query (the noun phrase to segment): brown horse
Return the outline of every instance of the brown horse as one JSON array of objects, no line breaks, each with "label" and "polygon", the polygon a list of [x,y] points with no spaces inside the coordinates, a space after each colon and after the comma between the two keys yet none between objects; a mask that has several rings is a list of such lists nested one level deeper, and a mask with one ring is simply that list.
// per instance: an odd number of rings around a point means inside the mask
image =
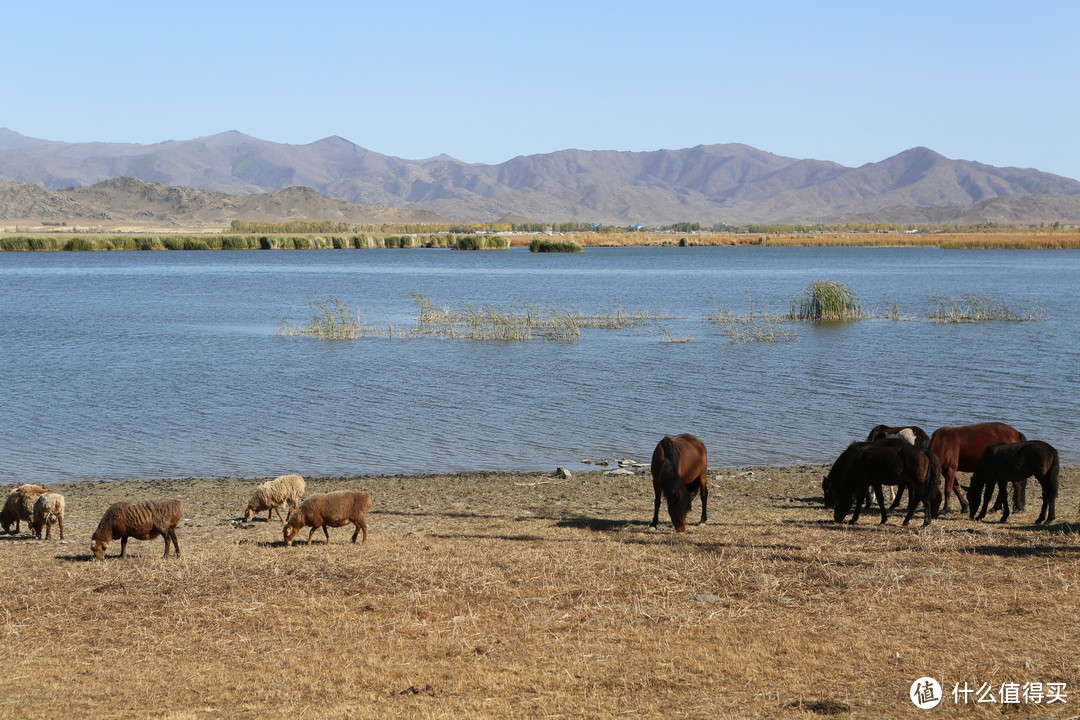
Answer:
[{"label": "brown horse", "polygon": [[[1006,483],[1026,482],[1027,478],[1034,476],[1040,484],[1042,491],[1042,506],[1036,524],[1049,523],[1055,519],[1055,503],[1059,487],[1059,459],[1056,449],[1041,440],[1013,443],[993,443],[988,445],[980,459],[972,476],[969,494],[971,499],[970,516],[973,520],[985,517],[994,486],[998,488],[999,500],[1002,505],[1001,522],[1006,522],[1010,514]],[[981,500],[981,509],[976,516]]]},{"label": "brown horse", "polygon": [[882,484],[906,486],[909,492],[908,509],[903,525],[908,525],[919,503],[924,507],[924,526],[929,525],[932,517],[937,515],[941,500],[941,486],[940,467],[932,454],[901,439],[886,439],[877,441],[852,443],[836,461],[823,483],[826,498],[834,502],[834,520],[841,523],[854,502],[855,506],[850,523],[856,524],[869,488],[873,488],[881,511],[881,524],[887,523],[887,513],[881,488]]},{"label": "brown horse", "polygon": [[700,524],[706,523],[708,494],[707,471],[707,450],[701,440],[690,434],[680,434],[675,436],[665,436],[655,448],[651,461],[651,472],[655,494],[654,513],[650,527],[655,529],[659,521],[659,510],[662,496],[666,497],[668,510],[676,532],[685,532],[687,516],[694,496],[701,492],[701,513]]},{"label": "brown horse", "polygon": [[[941,427],[933,433],[930,443],[930,449],[940,463],[944,479],[944,505],[943,512],[948,512],[950,494],[955,493],[961,505],[961,512],[968,512],[968,502],[955,477],[957,471],[973,472],[987,446],[996,442],[1013,443],[1026,441],[1025,436],[1014,428],[1002,422],[984,422],[974,424],[952,427]],[[1017,484],[1014,488],[1014,498],[1018,509],[1023,509],[1024,500],[1022,487]]]}]

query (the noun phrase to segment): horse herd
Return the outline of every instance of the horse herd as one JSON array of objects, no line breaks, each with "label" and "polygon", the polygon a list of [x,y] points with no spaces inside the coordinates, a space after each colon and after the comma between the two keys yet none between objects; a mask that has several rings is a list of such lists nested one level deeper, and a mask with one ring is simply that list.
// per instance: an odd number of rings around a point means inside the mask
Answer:
[{"label": "horse herd", "polygon": [[[1007,487],[1011,483],[1016,510],[1024,510],[1027,478],[1035,477],[1042,489],[1042,504],[1036,525],[1054,521],[1060,469],[1057,450],[1044,441],[1030,441],[1016,429],[1002,422],[985,422],[968,425],[940,428],[928,436],[919,426],[875,426],[864,441],[851,443],[833,464],[821,483],[826,506],[833,507],[833,518],[839,524],[851,510],[851,524],[856,523],[864,504],[870,507],[872,490],[880,508],[883,525],[888,515],[881,486],[895,486],[897,490],[890,509],[897,507],[906,489],[909,503],[903,524],[907,526],[921,503],[926,527],[941,512],[949,512],[949,497],[955,493],[962,512],[977,520],[986,516],[994,487],[999,491],[994,510],[1001,509],[1001,523],[1011,515]],[[651,471],[655,497],[651,528],[658,526],[661,501],[665,499],[675,531],[684,532],[693,497],[701,494],[701,524],[707,521],[708,484],[706,475],[707,451],[701,440],[690,434],[663,437],[652,454]],[[971,503],[956,479],[956,472],[972,472],[968,494]]]}]

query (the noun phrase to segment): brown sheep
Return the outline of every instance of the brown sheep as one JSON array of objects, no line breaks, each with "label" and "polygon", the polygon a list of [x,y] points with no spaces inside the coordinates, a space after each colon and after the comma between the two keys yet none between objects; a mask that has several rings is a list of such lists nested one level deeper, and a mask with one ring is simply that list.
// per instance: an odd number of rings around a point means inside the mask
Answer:
[{"label": "brown sheep", "polygon": [[116,502],[107,509],[92,537],[91,552],[96,559],[103,559],[108,544],[116,538],[121,540],[120,558],[126,557],[126,546],[129,536],[141,540],[150,540],[159,536],[163,537],[165,544],[164,558],[168,556],[170,538],[178,557],[180,553],[175,530],[180,521],[182,513],[182,505],[180,500],[172,499],[153,499],[131,502]]},{"label": "brown sheep", "polygon": [[279,518],[284,524],[285,520],[281,513],[280,508],[281,504],[287,504],[287,514],[299,505],[305,490],[305,481],[300,475],[291,474],[281,476],[263,483],[257,488],[248,503],[244,516],[244,523],[250,522],[256,514],[264,510],[268,512],[267,518],[269,522],[272,512],[277,512]]},{"label": "brown sheep", "polygon": [[[9,493],[3,508],[0,512],[0,524],[5,532],[16,534],[20,529],[20,521],[31,522],[33,515],[33,508],[37,497],[45,493],[45,489],[38,485],[32,484],[24,484],[17,487]],[[13,524],[15,529],[10,529]]]},{"label": "brown sheep", "polygon": [[47,492],[38,496],[33,506],[33,516],[30,522],[30,528],[36,538],[41,539],[41,531],[44,526],[46,540],[51,539],[51,528],[53,524],[59,524],[60,540],[64,540],[64,527],[65,499],[63,495],[55,492]]},{"label": "brown sheep", "polygon": [[370,493],[351,491],[337,491],[323,494],[312,495],[290,513],[283,529],[284,544],[290,547],[300,529],[305,526],[312,527],[306,543],[310,545],[315,529],[322,528],[327,544],[331,543],[328,527],[340,527],[352,522],[356,528],[351,541],[355,543],[358,535],[363,532],[363,543],[366,543],[367,533],[365,514],[372,506],[372,497]]}]

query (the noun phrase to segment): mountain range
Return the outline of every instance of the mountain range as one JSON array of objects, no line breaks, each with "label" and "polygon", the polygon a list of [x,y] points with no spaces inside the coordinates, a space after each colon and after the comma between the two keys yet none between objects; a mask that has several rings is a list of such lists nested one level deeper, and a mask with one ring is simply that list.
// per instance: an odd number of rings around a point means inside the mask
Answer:
[{"label": "mountain range", "polygon": [[337,136],[302,145],[277,144],[233,131],[196,139],[153,144],[71,143],[36,139],[0,128],[0,219],[28,218],[86,220],[94,217],[189,226],[237,219],[256,220],[309,219],[354,222],[434,222],[440,219],[489,221],[511,214],[539,222],[579,221],[610,224],[729,223],[807,223],[843,221],[1053,223],[1080,223],[1080,181],[1031,169],[1002,168],[971,161],[949,159],[925,147],[912,148],[884,160],[852,168],[829,161],[783,157],[742,144],[703,145],[686,149],[643,152],[569,150],[519,157],[495,165],[471,164],[446,156],[410,161],[373,152]]}]

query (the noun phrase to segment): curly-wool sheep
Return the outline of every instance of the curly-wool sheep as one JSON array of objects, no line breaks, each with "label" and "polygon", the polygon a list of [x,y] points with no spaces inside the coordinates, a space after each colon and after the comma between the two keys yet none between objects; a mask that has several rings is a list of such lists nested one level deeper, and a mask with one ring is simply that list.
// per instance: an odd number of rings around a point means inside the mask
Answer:
[{"label": "curly-wool sheep", "polygon": [[307,526],[311,527],[307,541],[310,545],[314,532],[320,528],[324,531],[327,545],[331,543],[328,527],[340,527],[352,522],[356,528],[351,541],[355,543],[359,534],[363,532],[363,543],[367,538],[366,513],[372,506],[372,497],[370,493],[353,491],[338,491],[323,494],[312,495],[301,503],[299,507],[290,513],[283,529],[283,537],[285,545],[290,546],[301,528]]},{"label": "curly-wool sheep", "polygon": [[250,522],[255,515],[262,511],[268,511],[267,520],[270,520],[272,512],[277,512],[279,518],[284,524],[285,520],[280,510],[280,505],[287,504],[286,514],[290,513],[297,508],[305,490],[305,482],[303,477],[290,473],[265,482],[256,489],[248,503],[244,516],[244,522]]},{"label": "curly-wool sheep", "polygon": [[[20,521],[30,522],[32,520],[34,503],[38,497],[46,492],[44,488],[39,485],[31,484],[22,484],[10,492],[0,513],[0,524],[5,532],[16,534],[20,529]],[[13,524],[15,529],[10,529]]]},{"label": "curly-wool sheep", "polygon": [[126,557],[126,546],[129,536],[141,540],[150,540],[159,536],[163,537],[165,544],[164,558],[169,555],[169,543],[171,539],[177,557],[180,553],[175,530],[180,521],[182,513],[182,501],[175,499],[152,499],[132,502],[117,502],[110,506],[105,512],[92,536],[91,551],[95,559],[103,559],[108,544],[117,538],[121,540],[120,558]]},{"label": "curly-wool sheep", "polygon": [[64,525],[65,499],[63,495],[55,492],[47,492],[38,496],[34,504],[32,518],[30,522],[30,528],[36,538],[41,539],[41,531],[44,526],[46,540],[51,539],[51,528],[54,523],[59,526],[60,540],[64,540]]}]

